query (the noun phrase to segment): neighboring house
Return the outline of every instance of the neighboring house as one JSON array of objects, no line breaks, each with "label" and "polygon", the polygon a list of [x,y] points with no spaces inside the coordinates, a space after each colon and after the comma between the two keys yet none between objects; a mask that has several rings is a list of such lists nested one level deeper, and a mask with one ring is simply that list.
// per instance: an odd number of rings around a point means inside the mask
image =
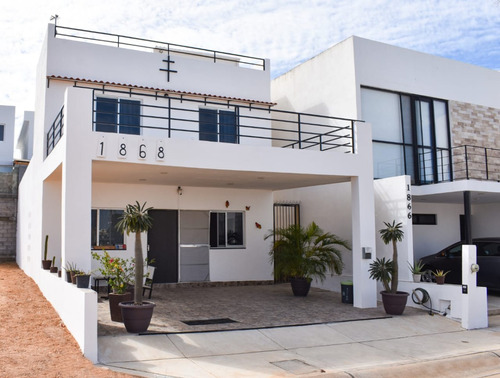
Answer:
[{"label": "neighboring house", "polygon": [[6,106],[0,105],[0,260],[11,260],[15,258],[16,252],[16,227],[18,170],[14,168],[13,164],[15,113],[15,106]]},{"label": "neighboring house", "polygon": [[17,140],[16,145],[17,155],[15,155],[16,158],[23,161],[29,161],[33,154],[34,123],[34,111],[24,111],[24,119]]},{"label": "neighboring house", "polygon": [[[405,238],[400,245],[400,279],[411,280],[407,262],[438,251],[454,242],[472,237],[500,236],[500,94],[500,72],[356,37],[351,37],[277,78],[271,84],[272,101],[289,110],[337,115],[343,117],[362,119],[372,125],[373,173],[375,179],[376,229],[383,228],[383,221],[397,220],[403,223]],[[303,221],[322,219],[328,228],[343,226],[342,235],[350,235],[350,223],[346,216],[350,210],[350,188],[344,185],[330,185],[322,188],[289,190],[274,194],[276,199],[300,201]],[[377,237],[377,257],[390,256],[392,247],[384,245]],[[325,282],[325,286],[336,289],[339,279]],[[315,200],[321,195],[329,196],[326,205]]]},{"label": "neighboring house", "polygon": [[[271,281],[273,277],[268,255],[270,241],[263,238],[274,227],[273,205],[277,191],[339,183],[349,192],[349,212],[343,221],[349,228],[354,251],[345,258],[355,281],[354,305],[360,307],[376,306],[376,284],[368,278],[368,260],[362,258],[362,248],[375,249],[374,204],[370,126],[347,118],[335,118],[335,113],[305,109],[304,113],[289,112],[285,103],[278,111],[270,96],[270,62],[264,59],[49,25],[38,66],[33,155],[20,186],[17,262],[37,282],[45,296],[49,299],[79,343],[86,356],[95,361],[97,342],[97,303],[94,291],[78,289],[40,268],[45,234],[49,236],[48,257],[55,256],[59,268],[71,263],[86,271],[96,268],[90,251],[106,249],[116,256],[131,257],[135,237],[117,233],[114,226],[125,205],[138,201],[153,206],[153,228],[143,240],[143,248],[156,263],[155,280],[160,283],[176,282]],[[319,200],[327,203],[336,199],[323,195]]]},{"label": "neighboring house", "polygon": [[15,106],[10,106],[0,105],[0,172],[11,172],[13,165],[14,143],[15,113]]}]

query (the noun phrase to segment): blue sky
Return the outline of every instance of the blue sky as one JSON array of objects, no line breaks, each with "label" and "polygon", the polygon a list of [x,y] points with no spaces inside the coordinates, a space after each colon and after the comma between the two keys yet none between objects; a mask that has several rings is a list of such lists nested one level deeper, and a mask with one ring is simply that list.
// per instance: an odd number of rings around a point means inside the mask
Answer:
[{"label": "blue sky", "polygon": [[22,116],[22,111],[34,109],[36,66],[47,24],[54,13],[60,15],[58,25],[113,33],[255,56],[271,59],[271,76],[276,77],[333,45],[353,35],[445,57],[500,71],[500,0],[272,0],[141,0],[18,0],[2,2],[0,6],[0,43],[2,53],[0,57],[0,105],[16,105],[16,117]]}]

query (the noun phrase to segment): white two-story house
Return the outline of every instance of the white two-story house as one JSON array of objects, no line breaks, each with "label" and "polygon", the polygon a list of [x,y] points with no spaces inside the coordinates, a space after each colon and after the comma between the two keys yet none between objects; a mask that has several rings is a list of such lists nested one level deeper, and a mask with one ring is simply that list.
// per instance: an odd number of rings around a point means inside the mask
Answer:
[{"label": "white two-story house", "polygon": [[[323,109],[305,109],[302,113],[294,112],[286,103],[278,107],[270,98],[270,60],[160,42],[62,27],[50,24],[38,64],[37,79],[33,156],[19,188],[19,213],[17,263],[34,279],[62,317],[88,357],[96,361],[97,335],[97,299],[94,291],[77,288],[41,269],[44,235],[49,235],[48,257],[56,256],[56,266],[63,267],[70,263],[85,271],[95,269],[90,251],[106,249],[116,256],[131,257],[135,237],[118,234],[114,226],[125,205],[138,201],[152,206],[153,228],[143,239],[144,249],[156,264],[155,281],[159,283],[242,281],[271,281],[273,276],[268,254],[270,241],[264,239],[274,225],[273,205],[276,193],[284,190],[335,184],[349,187],[349,213],[340,225],[322,225],[324,229],[338,234],[347,222],[353,251],[345,256],[347,273],[353,276],[355,284],[354,305],[360,307],[376,307],[376,284],[368,278],[369,258],[363,258],[362,249],[375,251],[375,234],[371,134],[369,125],[352,118],[338,118]],[[320,201],[335,201],[326,194]]]}]

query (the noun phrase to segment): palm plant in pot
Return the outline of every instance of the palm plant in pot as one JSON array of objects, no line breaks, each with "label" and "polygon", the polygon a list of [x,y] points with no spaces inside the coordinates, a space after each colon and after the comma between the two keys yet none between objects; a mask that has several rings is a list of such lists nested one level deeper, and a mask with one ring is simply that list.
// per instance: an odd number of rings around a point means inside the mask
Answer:
[{"label": "palm plant in pot", "polygon": [[135,234],[135,244],[134,251],[135,259],[134,302],[123,302],[119,304],[122,310],[122,317],[127,331],[131,333],[136,333],[145,332],[149,326],[152,316],[155,303],[142,301],[142,290],[144,274],[144,262],[142,248],[141,233],[148,231],[152,226],[152,219],[147,212],[153,207],[146,208],[146,202],[141,205],[137,200],[135,205],[127,205],[123,214],[116,226],[117,230],[130,234],[131,232]]},{"label": "palm plant in pot", "polygon": [[313,222],[305,228],[297,224],[284,228],[276,229],[269,234],[264,238],[274,237],[274,241],[271,249],[269,253],[271,262],[274,263],[274,272],[280,276],[290,278],[292,289],[295,296],[307,296],[309,291],[312,279],[316,278],[322,281],[325,279],[327,271],[331,273],[341,274],[343,267],[342,255],[340,247],[350,250],[349,244],[344,240],[333,234],[324,232],[316,223]]},{"label": "palm plant in pot", "polygon": [[392,315],[401,315],[404,311],[409,293],[403,292],[397,290],[398,284],[398,259],[397,242],[403,241],[404,235],[401,223],[396,224],[394,220],[392,223],[384,222],[386,228],[379,230],[379,232],[383,241],[386,245],[392,242],[393,250],[393,259],[378,258],[370,264],[369,272],[371,278],[382,282],[384,289],[381,293],[385,312]]}]

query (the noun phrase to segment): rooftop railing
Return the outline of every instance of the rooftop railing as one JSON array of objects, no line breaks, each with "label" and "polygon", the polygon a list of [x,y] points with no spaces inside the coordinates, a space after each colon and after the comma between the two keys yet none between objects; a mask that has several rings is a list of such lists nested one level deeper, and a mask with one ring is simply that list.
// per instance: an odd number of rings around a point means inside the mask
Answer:
[{"label": "rooftop railing", "polygon": [[212,60],[214,63],[219,61],[235,63],[243,67],[258,69],[264,71],[266,70],[265,59],[251,56],[231,53],[189,46],[128,36],[110,33],[100,32],[82,29],[59,26],[55,25],[55,36],[69,39],[84,40],[99,44],[115,46],[121,48],[127,48],[146,51],[166,52],[169,56],[171,53],[180,54]]}]

